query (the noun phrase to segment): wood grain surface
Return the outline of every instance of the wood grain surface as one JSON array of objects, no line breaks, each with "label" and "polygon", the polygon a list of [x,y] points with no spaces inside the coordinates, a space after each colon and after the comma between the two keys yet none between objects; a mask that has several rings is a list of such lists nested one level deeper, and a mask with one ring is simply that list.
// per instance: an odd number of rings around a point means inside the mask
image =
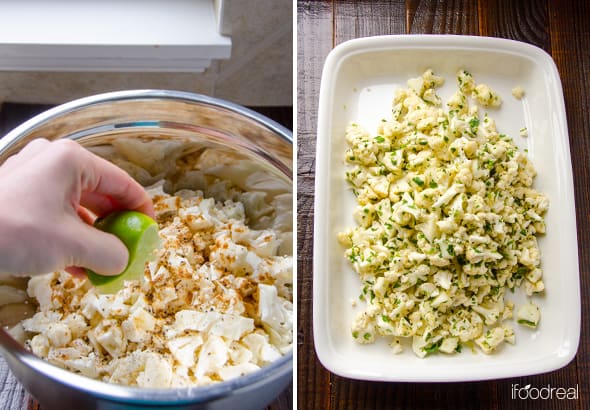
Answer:
[{"label": "wood grain surface", "polygon": [[[298,407],[304,409],[558,409],[590,409],[590,331],[586,313],[589,309],[590,265],[590,99],[587,86],[590,80],[590,2],[573,0],[557,1],[541,0],[525,1],[503,0],[374,1],[297,1],[298,72],[297,76],[298,126],[297,188],[298,192],[298,342],[298,363],[297,386]],[[419,33],[430,34],[463,34],[500,37],[523,41],[542,48],[552,56],[559,70],[564,90],[574,177],[582,302],[582,318],[581,341],[576,358],[566,368],[546,374],[494,381],[461,383],[381,383],[350,380],[331,374],[318,361],[314,348],[312,328],[312,263],[314,176],[318,97],[323,63],[330,49],[348,39],[374,35]],[[578,400],[511,400],[511,387],[515,382],[521,385],[579,387]]]},{"label": "wood grain surface", "polygon": [[[2,356],[0,354],[0,410],[43,410],[32,396],[27,393],[10,371]],[[52,107],[51,105],[5,103],[0,105],[0,138],[20,124],[38,114]],[[248,107],[274,120],[289,129],[293,129],[293,107]],[[287,410],[292,409],[293,397],[293,386],[291,383],[276,400],[267,407],[267,410]],[[70,410],[65,407],[64,410]]]}]

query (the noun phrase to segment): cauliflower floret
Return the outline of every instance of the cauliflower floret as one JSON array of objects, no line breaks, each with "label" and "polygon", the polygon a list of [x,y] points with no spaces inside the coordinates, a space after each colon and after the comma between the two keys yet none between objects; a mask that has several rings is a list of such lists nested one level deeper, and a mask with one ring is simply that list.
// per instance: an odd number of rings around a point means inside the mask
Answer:
[{"label": "cauliflower floret", "polygon": [[[229,314],[226,314],[221,316],[220,320],[216,321],[209,330],[210,334],[221,336],[228,340],[238,340],[245,334],[251,332],[255,329],[254,324],[254,320],[250,318],[245,318],[241,316]],[[272,288],[276,290],[273,286]]]},{"label": "cauliflower floret", "polygon": [[225,366],[219,370],[218,374],[221,379],[225,381],[233,379],[244,375],[260,369],[260,367],[254,364],[250,363],[243,363],[238,365],[232,366]]},{"label": "cauliflower floret", "polygon": [[29,347],[34,354],[41,357],[45,357],[48,355],[50,348],[50,344],[48,338],[42,334],[36,334],[28,343]]},{"label": "cauliflower floret", "polygon": [[94,352],[87,357],[82,357],[68,361],[64,364],[70,368],[78,372],[87,377],[93,378],[97,379],[100,375],[96,361]]},{"label": "cauliflower floret", "polygon": [[52,311],[42,311],[35,314],[32,318],[23,320],[22,324],[25,331],[35,333],[45,333],[50,325],[57,323],[61,320],[62,315],[58,312]]},{"label": "cauliflower floret", "polygon": [[461,92],[467,95],[474,91],[475,86],[475,82],[473,77],[470,73],[463,69],[458,72],[457,77],[458,86]]},{"label": "cauliflower floret", "polygon": [[292,343],[292,334],[290,330],[292,327],[292,303],[279,297],[276,287],[262,284],[258,284],[259,296],[259,307],[258,314],[261,321],[271,336],[271,340],[278,346],[284,346]]},{"label": "cauliflower floret", "polygon": [[428,353],[427,346],[428,348],[428,342],[423,339],[425,338],[418,336],[413,336],[412,341],[412,349],[415,354],[420,358],[424,358]]},{"label": "cauliflower floret", "polygon": [[438,350],[444,353],[451,354],[456,352],[459,345],[459,339],[455,337],[447,337],[445,338],[444,338]]},{"label": "cauliflower floret", "polygon": [[518,309],[517,314],[517,319],[518,323],[532,328],[536,328],[540,320],[540,311],[539,307],[535,304],[531,302],[523,305]]},{"label": "cauliflower floret", "polygon": [[50,323],[47,328],[46,335],[52,346],[57,347],[63,347],[70,343],[72,339],[72,333],[70,329],[66,324],[62,323]]},{"label": "cauliflower floret", "polygon": [[122,329],[112,322],[106,321],[101,323],[98,327],[94,329],[92,333],[96,340],[100,345],[111,357],[116,358],[122,356],[127,344]]},{"label": "cauliflower floret", "polygon": [[393,355],[394,354],[398,354],[402,352],[403,351],[403,347],[401,341],[402,340],[398,337],[394,337],[390,343],[389,344],[390,348],[391,347]]},{"label": "cauliflower floret", "polygon": [[495,328],[488,330],[480,337],[475,340],[475,343],[481,348],[483,352],[487,354],[491,353],[504,341],[505,337],[505,330],[501,327],[495,327]]},{"label": "cauliflower floret", "polygon": [[74,312],[70,314],[63,319],[61,323],[67,325],[70,331],[73,338],[78,338],[84,335],[88,329],[88,325],[84,317],[79,313]]},{"label": "cauliflower floret", "polygon": [[278,349],[270,343],[270,338],[260,333],[255,332],[247,335],[242,339],[242,343],[246,345],[252,351],[254,361],[262,365],[277,360],[281,356],[281,352],[285,349]]},{"label": "cauliflower floret", "polygon": [[137,384],[139,387],[154,388],[162,388],[169,387],[172,379],[172,369],[170,363],[164,358],[159,355],[152,353],[145,362],[145,368],[137,377]]},{"label": "cauliflower floret", "polygon": [[228,347],[221,337],[213,335],[211,335],[203,345],[200,350],[195,371],[196,377],[201,377],[206,375],[210,375],[215,373],[224,366],[228,359]]},{"label": "cauliflower floret", "polygon": [[369,315],[365,312],[360,312],[356,317],[352,324],[352,329],[351,329],[353,337],[360,343],[363,344],[374,343],[376,334],[374,323]]},{"label": "cauliflower floret", "polygon": [[249,337],[256,333],[251,333],[243,337],[242,342],[238,341],[232,342],[229,346],[229,357],[232,363],[237,364],[241,364],[249,362],[254,362],[254,350],[252,350],[246,346],[244,341]]},{"label": "cauliflower floret", "polygon": [[190,335],[186,336],[178,337],[167,342],[167,346],[174,357],[181,365],[191,368],[195,363],[195,354],[197,350],[203,343],[203,338],[199,335]]},{"label": "cauliflower floret", "polygon": [[139,308],[134,309],[127,319],[122,322],[121,327],[126,338],[132,342],[146,342],[149,338],[149,333],[154,331],[156,324],[156,319],[143,308],[139,307]]},{"label": "cauliflower floret", "polygon": [[479,104],[485,107],[498,107],[501,105],[502,101],[500,96],[486,84],[478,84],[475,88],[472,93],[473,98],[475,98]]},{"label": "cauliflower floret", "polygon": [[525,93],[524,89],[520,86],[516,86],[518,87],[514,87],[511,91],[512,95],[517,99],[522,99],[525,94]]},{"label": "cauliflower floret", "polygon": [[28,295],[33,298],[36,299],[39,304],[40,310],[45,311],[50,309],[53,307],[52,296],[52,289],[51,284],[55,277],[55,273],[49,273],[49,274],[34,276],[28,281],[27,290]]}]

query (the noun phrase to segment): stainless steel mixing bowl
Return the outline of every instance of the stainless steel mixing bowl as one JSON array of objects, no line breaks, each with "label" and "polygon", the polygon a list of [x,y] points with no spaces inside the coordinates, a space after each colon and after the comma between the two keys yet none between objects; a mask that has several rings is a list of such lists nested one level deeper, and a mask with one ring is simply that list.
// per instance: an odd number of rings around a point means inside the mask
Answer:
[{"label": "stainless steel mixing bowl", "polygon": [[[76,140],[86,147],[108,158],[118,156],[118,141],[122,139],[135,139],[150,145],[152,159],[148,159],[140,152],[118,163],[145,185],[163,177],[173,185],[182,180],[183,174],[196,167],[205,172],[220,173],[230,179],[244,169],[256,169],[268,176],[270,196],[292,188],[292,133],[282,126],[255,112],[235,104],[205,96],[174,91],[142,90],[109,93],[76,100],[47,111],[19,126],[0,140],[0,164],[34,138],[43,137],[49,139],[68,138]],[[145,408],[174,409],[261,409],[280,394],[292,379],[292,352],[256,372],[225,382],[203,387],[160,389],[151,389],[121,386],[90,379],[59,368],[35,356],[13,339],[2,327],[0,331],[0,350],[12,371],[29,392],[39,401],[43,409],[130,409]],[[162,142],[162,151],[156,153],[148,142]],[[224,174],[224,170],[234,164],[242,164],[238,171]],[[245,184],[243,174],[235,184]]]}]

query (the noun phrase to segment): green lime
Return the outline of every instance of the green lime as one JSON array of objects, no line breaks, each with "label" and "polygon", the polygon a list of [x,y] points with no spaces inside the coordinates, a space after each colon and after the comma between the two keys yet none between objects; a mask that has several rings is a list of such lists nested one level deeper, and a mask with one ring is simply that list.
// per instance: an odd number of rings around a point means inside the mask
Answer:
[{"label": "green lime", "polygon": [[142,213],[135,211],[117,211],[99,219],[94,223],[95,227],[105,232],[113,234],[119,238],[127,247],[129,254],[128,264],[124,271],[118,275],[112,276],[100,275],[88,269],[86,270],[89,281],[96,287],[98,292],[102,294],[112,294],[123,288],[124,281],[143,279],[146,263],[155,257],[155,251],[159,246],[158,225],[153,219]]}]

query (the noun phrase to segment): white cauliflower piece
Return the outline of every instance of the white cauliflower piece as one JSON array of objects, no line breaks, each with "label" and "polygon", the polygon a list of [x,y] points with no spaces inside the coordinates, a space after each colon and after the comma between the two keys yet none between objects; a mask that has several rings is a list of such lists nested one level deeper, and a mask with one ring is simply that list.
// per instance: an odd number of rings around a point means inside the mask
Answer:
[{"label": "white cauliflower piece", "polygon": [[491,353],[504,341],[505,335],[505,330],[501,327],[495,327],[495,328],[488,330],[481,336],[475,340],[475,343],[481,348],[483,352],[487,354]]},{"label": "white cauliflower piece", "polygon": [[104,350],[114,358],[120,357],[124,352],[126,345],[126,339],[121,328],[107,321],[108,322],[103,323],[93,330],[93,335],[96,339],[96,340]]},{"label": "white cauliflower piece", "polygon": [[52,323],[48,325],[46,333],[48,339],[51,345],[55,347],[63,347],[70,343],[72,339],[72,333],[69,327],[64,323]]},{"label": "white cauliflower piece", "polygon": [[218,373],[222,380],[226,381],[242,376],[260,369],[260,367],[254,364],[250,363],[243,363],[238,365],[232,366],[226,366],[220,369]]},{"label": "white cauliflower piece", "polygon": [[540,320],[540,308],[535,304],[531,302],[523,305],[518,309],[516,317],[518,323],[526,326],[532,328],[536,328]]},{"label": "white cauliflower piece", "polygon": [[149,333],[154,331],[156,324],[156,319],[144,309],[140,307],[141,308],[134,309],[130,315],[121,323],[121,327],[127,340],[138,343],[145,342],[149,339]]},{"label": "white cauliflower piece", "polygon": [[37,333],[45,333],[50,325],[57,323],[61,320],[61,315],[59,312],[49,311],[42,311],[35,314],[32,318],[22,321],[23,328],[28,332]]},{"label": "white cauliflower piece", "polygon": [[472,93],[473,98],[475,98],[479,104],[485,107],[498,107],[501,105],[502,101],[501,97],[493,90],[489,86],[485,84],[480,84],[475,87]]},{"label": "white cauliflower piece", "polygon": [[211,335],[203,345],[200,350],[196,367],[194,371],[196,377],[200,377],[217,373],[227,362],[229,355],[228,348],[222,337]]},{"label": "white cauliflower piece", "polygon": [[292,329],[292,303],[285,299],[279,297],[276,287],[268,285],[258,284],[259,297],[258,314],[262,323],[269,332],[271,336],[271,340],[279,346],[283,346],[292,343],[292,333],[290,329]]},{"label": "white cauliflower piece", "polygon": [[195,336],[192,335],[180,337],[167,341],[167,346],[174,357],[179,363],[188,368],[192,367],[195,363],[195,354],[197,350],[203,343],[203,338],[199,335]]},{"label": "white cauliflower piece", "polygon": [[29,296],[37,300],[39,304],[40,310],[45,311],[50,309],[53,307],[52,296],[52,291],[51,284],[55,276],[54,272],[49,274],[34,276],[29,279],[27,287],[27,292]]},{"label": "white cauliflower piece", "polygon": [[172,379],[172,369],[169,362],[159,355],[153,353],[145,362],[145,369],[137,376],[137,384],[139,387],[152,388],[164,388],[169,387]]}]

